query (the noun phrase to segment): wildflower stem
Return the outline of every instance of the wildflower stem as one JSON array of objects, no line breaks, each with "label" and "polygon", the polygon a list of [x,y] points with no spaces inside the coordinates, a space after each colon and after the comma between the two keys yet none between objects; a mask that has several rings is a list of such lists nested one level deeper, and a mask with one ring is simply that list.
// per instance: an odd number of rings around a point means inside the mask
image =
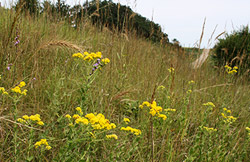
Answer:
[{"label": "wildflower stem", "polygon": [[[153,116],[151,116],[150,119],[151,135],[151,156],[152,162],[154,162],[154,136],[153,121]],[[153,103],[155,96],[157,85],[155,85],[151,98],[151,105]]]}]

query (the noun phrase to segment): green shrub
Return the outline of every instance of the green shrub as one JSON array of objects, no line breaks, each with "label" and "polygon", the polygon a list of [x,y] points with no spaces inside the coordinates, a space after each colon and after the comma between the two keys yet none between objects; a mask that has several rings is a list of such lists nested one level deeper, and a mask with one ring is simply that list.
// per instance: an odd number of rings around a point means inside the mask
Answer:
[{"label": "green shrub", "polygon": [[219,39],[219,41],[215,46],[215,54],[213,57],[213,59],[217,67],[218,66],[219,67],[227,65],[234,66],[238,66],[239,68],[239,74],[243,74],[247,75],[250,71],[250,36],[249,27],[247,26],[238,31],[235,31],[231,34],[226,34],[226,35],[225,39]]}]

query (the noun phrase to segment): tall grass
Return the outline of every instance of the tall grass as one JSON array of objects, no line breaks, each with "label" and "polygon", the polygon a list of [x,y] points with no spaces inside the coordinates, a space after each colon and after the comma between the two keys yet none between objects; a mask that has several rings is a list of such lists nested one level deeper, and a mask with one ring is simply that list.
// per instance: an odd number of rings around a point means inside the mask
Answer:
[{"label": "tall grass", "polygon": [[[27,95],[20,97],[16,103],[9,97],[1,94],[0,123],[0,137],[1,146],[0,157],[1,161],[132,161],[247,161],[249,157],[249,132],[245,128],[250,126],[249,115],[249,82],[243,77],[239,78],[226,74],[223,69],[215,69],[208,60],[198,69],[192,70],[193,54],[186,54],[184,50],[170,46],[163,46],[149,42],[132,34],[125,36],[117,32],[92,26],[88,21],[84,21],[81,28],[74,29],[65,21],[53,22],[46,16],[34,17],[21,15],[14,11],[0,8],[0,30],[1,78],[0,83],[10,95],[14,95],[11,89],[18,85],[22,81],[26,82]],[[89,126],[76,125],[71,129],[65,115],[81,114],[74,109],[81,106],[82,116],[89,113],[102,113],[111,123],[115,123],[118,128],[110,130],[94,130]],[[89,79],[89,71],[92,65],[73,58],[71,54],[84,51],[93,52],[101,51],[104,56],[110,59],[109,63]],[[167,116],[166,120],[151,115],[147,106],[140,110],[139,105],[148,100],[152,104],[154,100],[164,109],[170,108],[176,110],[175,112],[165,111],[160,112]],[[24,115],[29,115],[39,114],[44,126],[32,124],[22,124],[15,119]],[[127,126],[123,120],[125,116],[131,121],[128,125],[142,131],[141,135],[136,135],[119,129]],[[232,111],[231,115],[238,119],[234,122],[223,122],[224,107]],[[46,138],[51,149],[35,148],[35,143],[41,140]],[[105,134],[115,133],[119,139],[106,139]],[[17,46],[13,45],[18,34],[20,42]],[[207,106],[202,104],[212,102],[216,107]],[[217,131],[208,131],[205,127],[217,129]],[[16,113],[12,115],[14,105]],[[190,79],[195,82],[189,84]],[[90,136],[88,133],[95,134]]]}]

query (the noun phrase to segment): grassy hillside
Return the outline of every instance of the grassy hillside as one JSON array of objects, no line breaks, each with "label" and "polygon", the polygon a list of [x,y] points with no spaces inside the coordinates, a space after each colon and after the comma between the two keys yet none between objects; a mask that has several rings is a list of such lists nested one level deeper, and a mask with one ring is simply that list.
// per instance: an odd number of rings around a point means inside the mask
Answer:
[{"label": "grassy hillside", "polygon": [[[250,138],[249,103],[249,83],[246,78],[229,74],[223,69],[214,68],[208,59],[200,69],[192,69],[191,63],[195,59],[190,51],[187,55],[184,50],[170,46],[163,46],[138,38],[134,35],[126,35],[112,32],[105,28],[101,31],[86,20],[82,22],[81,27],[74,29],[65,21],[50,21],[54,19],[45,14],[36,18],[0,8],[0,52],[1,70],[0,91],[1,95],[0,120],[0,161],[248,161],[250,151],[249,142]],[[80,58],[71,56],[76,53],[93,52],[97,54],[99,50],[104,58],[108,58],[110,62],[106,64],[102,61],[92,75],[92,66],[98,62],[96,57],[89,61],[85,55]]]}]

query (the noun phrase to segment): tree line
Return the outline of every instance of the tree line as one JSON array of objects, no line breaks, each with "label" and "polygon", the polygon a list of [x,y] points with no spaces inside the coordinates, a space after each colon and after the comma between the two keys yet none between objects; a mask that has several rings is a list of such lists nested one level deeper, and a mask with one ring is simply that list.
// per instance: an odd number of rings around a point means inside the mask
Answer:
[{"label": "tree line", "polygon": [[59,17],[68,20],[75,28],[79,27],[81,21],[85,20],[86,18],[90,18],[92,23],[101,27],[107,27],[111,30],[117,30],[124,33],[133,32],[135,31],[138,36],[143,37],[154,42],[160,42],[163,44],[169,43],[168,35],[162,31],[162,29],[159,25],[137,13],[133,12],[133,10],[128,6],[122,5],[119,3],[115,3],[110,0],[106,0],[102,1],[96,0],[87,1],[81,5],[70,6],[63,1],[59,0],[54,4],[51,2],[46,0],[41,3],[37,0],[19,0],[15,6],[15,8],[22,6],[22,11],[26,13],[32,15],[37,16],[44,13],[49,13],[58,19]]}]

